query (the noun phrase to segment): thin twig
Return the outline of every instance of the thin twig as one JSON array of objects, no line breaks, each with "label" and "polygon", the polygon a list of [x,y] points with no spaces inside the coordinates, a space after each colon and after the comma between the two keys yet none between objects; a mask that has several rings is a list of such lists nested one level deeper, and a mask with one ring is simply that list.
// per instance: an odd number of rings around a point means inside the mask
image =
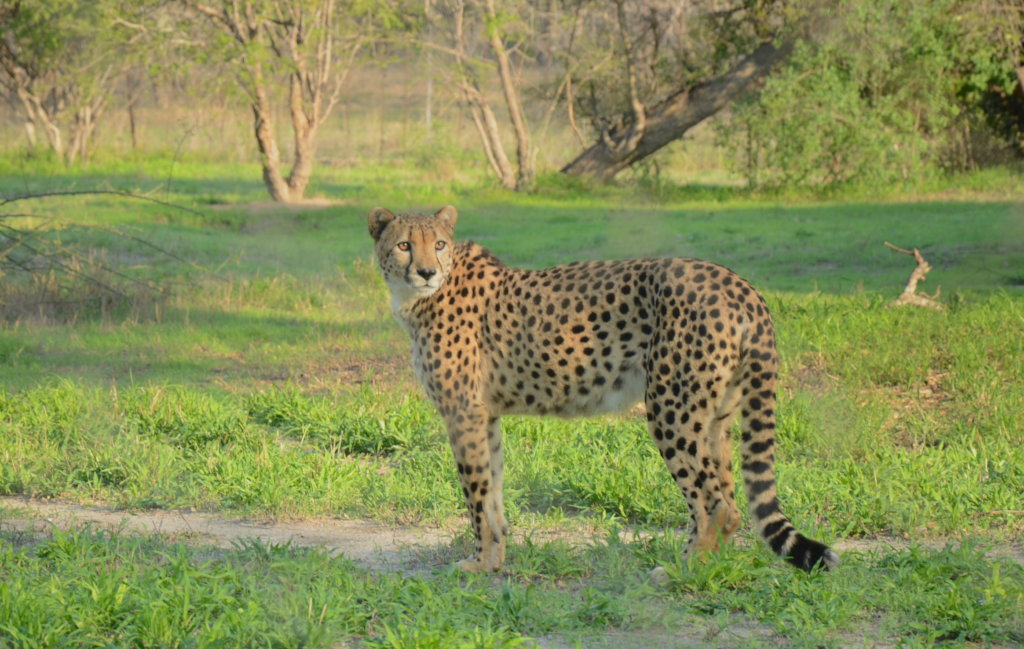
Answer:
[{"label": "thin twig", "polygon": [[[164,248],[142,238],[114,228],[96,225],[80,225],[74,224],[78,227],[107,233],[139,244],[149,248],[173,260],[187,265],[200,272],[209,274],[213,277],[222,281],[228,281],[219,275],[213,274],[207,269]],[[48,217],[27,213],[0,213],[0,235],[16,242],[0,254],[1,260],[6,252],[17,247],[23,241],[28,239],[24,235],[29,233],[38,234],[42,229],[22,230],[3,224],[3,219],[7,217],[30,217],[55,221],[55,217]],[[117,272],[101,265],[102,269],[118,274]],[[5,230],[20,236],[15,237],[10,234],[3,234]]]},{"label": "thin twig", "polygon": [[176,146],[174,155],[173,155],[169,169],[164,189],[164,193],[165,195],[170,192],[174,169],[185,141],[192,136],[196,129],[197,125],[194,121],[184,133],[183,133]]},{"label": "thin twig", "polygon": [[23,212],[2,212],[0,215],[0,220],[7,218],[34,218],[49,221],[54,220],[55,217],[46,216],[33,213]]},{"label": "thin twig", "polygon": [[894,245],[887,241],[883,244],[893,250],[905,254],[912,255],[915,253],[911,250],[905,249]]},{"label": "thin twig", "polygon": [[121,190],[68,190],[62,191],[43,192],[10,196],[0,199],[0,206],[19,201],[40,198],[58,196],[93,195],[113,195],[152,202],[164,206],[181,210],[202,217],[206,217],[203,213],[181,205]]},{"label": "thin twig", "polygon": [[[41,235],[54,226],[72,226],[83,230],[101,232],[119,237],[155,251],[168,258],[187,265],[205,274],[217,276],[193,262],[147,240],[112,227],[73,223],[66,220],[25,212],[0,212],[0,271],[4,267],[38,277],[44,273],[55,273],[64,278],[55,280],[62,291],[73,290],[66,278],[74,278],[96,287],[109,296],[124,299],[130,297],[121,287],[135,286],[158,295],[168,295],[170,288],[154,281],[134,277],[106,264],[101,260],[81,254],[73,248],[47,238],[41,239]],[[0,206],[29,199],[81,195],[110,195],[147,201],[203,217],[202,213],[187,207],[166,201],[119,190],[65,190],[0,197]],[[31,227],[20,228],[10,225],[10,219],[21,217],[37,218],[43,221]],[[55,299],[37,304],[74,304],[75,299]],[[93,301],[86,297],[82,302]]]},{"label": "thin twig", "polygon": [[[91,280],[90,276],[65,266],[57,259],[61,257],[69,259],[84,259],[64,246],[56,246],[52,252],[31,247],[25,243],[28,239],[27,233],[38,234],[39,230],[21,231],[0,222],[0,235],[14,242],[0,253],[0,263],[7,262],[15,265],[26,272],[31,272],[31,270],[14,262],[9,253],[19,247],[25,248],[40,258],[48,260],[52,265],[72,274]],[[146,246],[174,260],[188,265],[221,281],[227,280],[188,260],[178,256],[144,239],[114,229],[97,226],[79,226],[85,228],[108,233]],[[97,261],[91,261],[97,269],[158,293],[167,294],[167,290],[154,282],[132,277],[116,269]],[[18,238],[4,232],[5,230],[16,235],[22,235]]]},{"label": "thin twig", "polygon": [[[88,228],[95,230],[109,233],[129,240],[141,244],[158,252],[169,258],[187,265],[204,273],[209,273],[210,271],[194,262],[179,256],[149,241],[117,229],[94,225],[89,225]],[[223,281],[228,280],[216,275],[212,276]]]},{"label": "thin twig", "polygon": [[47,260],[56,267],[71,275],[78,277],[97,286],[103,290],[121,297],[127,297],[123,292],[85,273],[80,272],[55,258],[55,255],[48,254],[41,251],[26,243],[22,242],[21,247],[38,256]]}]

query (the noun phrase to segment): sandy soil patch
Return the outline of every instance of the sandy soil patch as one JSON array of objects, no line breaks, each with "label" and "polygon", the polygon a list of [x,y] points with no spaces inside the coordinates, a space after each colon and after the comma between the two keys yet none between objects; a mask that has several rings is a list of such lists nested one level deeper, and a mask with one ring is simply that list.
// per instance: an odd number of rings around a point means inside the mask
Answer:
[{"label": "sandy soil patch", "polygon": [[235,542],[245,539],[258,539],[268,543],[323,547],[335,555],[340,554],[372,569],[409,571],[423,568],[424,559],[449,547],[455,532],[429,527],[390,527],[374,521],[346,519],[321,519],[268,522],[226,517],[218,514],[160,510],[137,512],[116,511],[106,507],[93,507],[47,502],[38,502],[22,498],[2,497],[0,507],[14,511],[0,518],[0,529],[45,533],[51,527],[66,529],[89,524],[101,529],[115,531],[121,530],[166,536],[170,539],[229,548]]},{"label": "sandy soil patch", "polygon": [[[342,555],[370,569],[415,572],[446,565],[456,559],[451,543],[463,529],[445,529],[427,526],[388,526],[372,520],[323,518],[294,521],[264,521],[225,517],[220,514],[162,510],[139,512],[118,511],[110,508],[36,501],[18,497],[0,497],[0,506],[9,512],[0,517],[0,529],[45,533],[51,527],[67,529],[86,524],[113,531],[124,530],[165,536],[171,539],[228,548],[240,540],[254,539],[277,544],[290,543],[302,547],[321,547],[336,555]],[[911,545],[911,541],[898,537],[841,540],[833,547],[841,556],[845,552],[866,552],[904,549]],[[987,551],[990,557],[1008,558],[1024,566],[1024,540],[1007,543],[993,543]],[[589,537],[579,533],[550,531],[532,535],[533,541],[542,541],[557,538],[571,542],[588,543]],[[939,548],[957,540],[934,539],[914,542],[928,547]],[[632,530],[622,530],[622,538],[627,541],[635,536]],[[517,537],[527,530],[517,530],[512,534]]]}]

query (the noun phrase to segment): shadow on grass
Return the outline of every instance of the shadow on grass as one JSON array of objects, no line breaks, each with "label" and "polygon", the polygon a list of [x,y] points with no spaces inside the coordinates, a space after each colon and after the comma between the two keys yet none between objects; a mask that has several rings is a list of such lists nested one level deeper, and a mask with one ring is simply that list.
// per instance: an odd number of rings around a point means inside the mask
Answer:
[{"label": "shadow on grass", "polygon": [[[341,178],[350,171],[326,170],[309,193],[352,204],[299,209],[268,204],[256,165],[179,164],[172,169],[168,160],[102,166],[102,170],[77,172],[26,163],[23,171],[10,161],[0,168],[0,196],[28,191],[95,187],[151,192],[160,197],[171,182],[166,198],[196,205],[205,217],[173,214],[171,210],[108,198],[65,202],[39,209],[66,217],[130,222],[158,237],[181,236],[183,245],[195,247],[199,263],[216,264],[235,251],[249,252],[273,264],[271,272],[315,272],[369,257],[373,250],[365,230],[365,210],[379,202],[395,211],[436,209],[443,202],[455,203],[461,214],[457,237],[482,242],[508,264],[538,268],[579,260],[670,256],[703,258],[731,268],[765,291],[848,293],[863,290],[897,295],[911,270],[905,258],[883,247],[886,240],[905,248],[918,247],[935,268],[925,289],[940,285],[946,295],[963,290],[987,290],[1018,284],[1024,261],[1024,211],[1019,203],[949,201],[788,205],[768,199],[755,202],[735,189],[698,187],[663,197],[646,195],[643,188],[586,188],[553,185],[537,195],[498,194],[483,188],[426,191],[417,199],[399,179],[394,182],[394,203],[386,197],[388,182],[378,178],[371,187]],[[245,204],[259,201],[258,212]],[[367,171],[351,170],[351,178]],[[253,264],[244,272],[260,272]],[[160,225],[176,230],[159,232]]]}]

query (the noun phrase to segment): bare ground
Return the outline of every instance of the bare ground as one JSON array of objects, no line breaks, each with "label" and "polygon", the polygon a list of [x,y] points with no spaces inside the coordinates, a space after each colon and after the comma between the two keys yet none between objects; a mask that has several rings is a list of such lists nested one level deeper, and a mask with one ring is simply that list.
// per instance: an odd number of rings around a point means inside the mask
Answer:
[{"label": "bare ground", "polygon": [[60,503],[35,501],[17,497],[1,497],[0,506],[8,512],[0,517],[0,529],[44,534],[51,528],[67,529],[88,524],[102,530],[127,531],[161,535],[170,539],[225,548],[245,539],[258,539],[268,543],[323,547],[335,555],[342,555],[370,569],[410,571],[424,568],[424,558],[448,548],[456,533],[429,527],[390,527],[370,520],[326,519],[312,519],[288,522],[265,522],[235,518],[226,518],[219,514],[161,510],[138,512],[117,511],[107,507],[89,507]]},{"label": "bare ground", "polygon": [[[422,526],[388,526],[372,520],[323,518],[294,521],[263,521],[224,517],[218,514],[168,510],[132,512],[62,503],[36,501],[19,497],[0,497],[0,530],[14,530],[32,533],[44,533],[53,527],[66,529],[88,524],[106,530],[124,530],[165,536],[170,539],[225,548],[245,539],[254,539],[277,544],[290,543],[295,546],[324,548],[335,555],[342,555],[370,569],[414,572],[445,565],[454,559],[453,546],[462,530]],[[840,555],[847,551],[862,552],[905,548],[911,544],[908,540],[897,537],[844,539],[833,546]],[[1024,566],[1024,541],[993,544],[988,551],[989,556],[1010,559]],[[915,541],[926,546],[943,547],[949,539]],[[551,534],[572,541],[586,543],[586,537],[575,538],[570,534]],[[627,530],[622,533],[627,538],[633,535]],[[534,535],[535,540],[549,535]]]}]

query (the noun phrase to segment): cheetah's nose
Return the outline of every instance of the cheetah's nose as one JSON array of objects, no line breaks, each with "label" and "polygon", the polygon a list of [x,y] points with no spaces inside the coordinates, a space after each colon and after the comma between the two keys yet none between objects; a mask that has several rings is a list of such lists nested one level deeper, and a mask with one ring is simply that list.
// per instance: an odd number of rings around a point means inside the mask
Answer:
[{"label": "cheetah's nose", "polygon": [[422,277],[424,280],[428,280],[434,276],[438,272],[434,269],[425,268],[416,270],[418,275]]}]

